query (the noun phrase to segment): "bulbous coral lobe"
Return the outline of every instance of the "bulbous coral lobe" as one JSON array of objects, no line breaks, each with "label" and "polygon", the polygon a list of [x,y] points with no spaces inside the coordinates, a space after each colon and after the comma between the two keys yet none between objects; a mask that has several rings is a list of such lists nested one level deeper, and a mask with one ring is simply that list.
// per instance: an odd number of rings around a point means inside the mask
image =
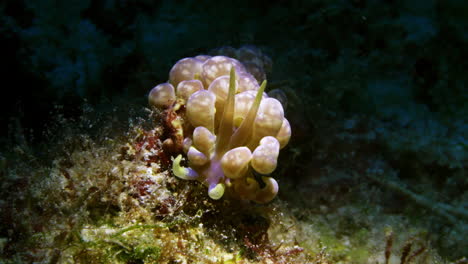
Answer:
[{"label": "bulbous coral lobe", "polygon": [[155,86],[150,92],[150,93],[148,97],[149,101],[149,104],[158,107],[163,108],[171,106],[175,101],[176,99],[175,91],[173,86],[169,83],[165,83]]},{"label": "bulbous coral lobe", "polygon": [[232,149],[225,153],[222,158],[221,161],[222,168],[225,176],[231,179],[237,179],[243,177],[246,173],[249,167],[249,164],[252,158],[252,154],[249,148],[245,147],[238,147],[233,149]]},{"label": "bulbous coral lobe", "polygon": [[[186,120],[183,130],[189,132],[184,134],[183,147],[188,157],[189,167],[185,168],[179,165],[183,156],[179,155],[173,162],[173,171],[176,176],[183,179],[196,179],[207,185],[209,197],[219,199],[226,193],[234,197],[265,203],[271,201],[278,193],[278,183],[272,178],[266,176],[275,170],[280,149],[287,145],[291,134],[291,130],[282,106],[278,100],[268,97],[264,92],[266,81],[260,87],[257,81],[239,61],[225,56],[210,57],[205,55],[182,59],[175,64],[169,73],[169,83],[158,85],[150,92],[149,99],[150,104],[161,109],[184,109]],[[259,177],[254,174],[264,175]]]}]

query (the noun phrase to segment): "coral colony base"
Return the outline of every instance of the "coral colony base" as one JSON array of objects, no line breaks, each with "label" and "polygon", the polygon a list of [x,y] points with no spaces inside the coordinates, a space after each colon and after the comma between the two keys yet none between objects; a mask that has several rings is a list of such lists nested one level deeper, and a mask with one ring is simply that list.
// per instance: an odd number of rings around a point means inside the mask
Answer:
[{"label": "coral colony base", "polygon": [[226,194],[232,197],[245,200],[251,200],[258,203],[267,203],[275,197],[278,191],[278,183],[269,175],[275,170],[280,149],[287,145],[291,135],[291,129],[288,121],[284,116],[284,111],[281,102],[265,94],[266,80],[260,84],[239,60],[224,56],[201,56],[181,59],[173,66],[169,74],[169,82],[160,84],[153,88],[149,94],[149,104],[163,111],[163,116],[170,117],[169,122],[173,129],[173,135],[164,142],[166,149],[183,150],[188,158],[188,167],[181,166],[182,155],[178,155],[173,161],[172,171],[178,178],[189,180],[198,180],[207,186],[209,197],[216,200]]}]

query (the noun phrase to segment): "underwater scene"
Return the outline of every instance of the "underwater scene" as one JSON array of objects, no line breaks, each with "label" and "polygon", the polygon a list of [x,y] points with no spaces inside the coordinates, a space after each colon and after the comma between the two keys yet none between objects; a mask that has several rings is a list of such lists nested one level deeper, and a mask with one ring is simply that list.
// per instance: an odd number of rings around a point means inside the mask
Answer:
[{"label": "underwater scene", "polygon": [[5,0],[0,3],[1,62],[3,82],[0,121],[0,263],[245,264],[468,264],[468,20],[468,2],[463,0],[354,0],[201,1],[163,0]]}]

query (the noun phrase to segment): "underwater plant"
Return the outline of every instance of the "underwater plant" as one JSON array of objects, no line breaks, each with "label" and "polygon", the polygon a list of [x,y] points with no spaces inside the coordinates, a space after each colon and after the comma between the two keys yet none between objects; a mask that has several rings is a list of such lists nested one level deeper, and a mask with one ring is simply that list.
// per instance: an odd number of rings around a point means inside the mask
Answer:
[{"label": "underwater plant", "polygon": [[260,85],[241,62],[226,56],[201,56],[181,59],[173,66],[169,74],[169,82],[157,85],[149,94],[149,104],[157,108],[164,109],[165,117],[171,117],[169,122],[175,135],[163,143],[173,149],[183,149],[188,159],[188,168],[181,165],[182,155],[178,155],[173,161],[173,173],[179,178],[189,180],[198,180],[207,186],[209,196],[217,201],[226,193],[235,198],[263,203],[271,201],[278,193],[278,183],[269,175],[275,170],[280,149],[286,147],[291,135],[291,129],[288,121],[284,116],[284,111],[281,102],[264,94],[266,80]]}]

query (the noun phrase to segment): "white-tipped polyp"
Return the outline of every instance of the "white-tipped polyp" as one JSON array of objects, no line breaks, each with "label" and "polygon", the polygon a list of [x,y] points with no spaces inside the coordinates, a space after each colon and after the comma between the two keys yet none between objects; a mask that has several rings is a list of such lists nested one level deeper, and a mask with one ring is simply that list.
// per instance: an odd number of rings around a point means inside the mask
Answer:
[{"label": "white-tipped polyp", "polygon": [[177,176],[179,178],[186,180],[194,180],[198,178],[199,176],[197,172],[190,168],[187,168],[180,165],[181,159],[182,159],[182,155],[180,153],[173,161],[172,170],[175,176]]},{"label": "white-tipped polyp", "polygon": [[221,183],[219,183],[215,185],[214,184],[209,186],[208,194],[211,199],[218,200],[224,195],[225,185]]}]

